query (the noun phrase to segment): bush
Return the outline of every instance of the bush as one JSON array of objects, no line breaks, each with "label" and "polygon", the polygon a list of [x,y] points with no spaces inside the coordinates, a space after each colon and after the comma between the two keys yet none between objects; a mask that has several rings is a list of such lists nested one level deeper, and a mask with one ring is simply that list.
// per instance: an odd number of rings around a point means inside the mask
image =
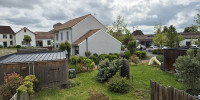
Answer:
[{"label": "bush", "polygon": [[83,63],[83,60],[86,59],[87,59],[87,57],[81,56],[80,56],[78,60],[78,63]]},{"label": "bush", "polygon": [[73,87],[78,86],[81,84],[79,81],[75,81],[70,79],[69,82],[69,87]]},{"label": "bush", "polygon": [[71,52],[71,44],[67,41],[63,42],[59,45],[59,50],[67,50],[68,54],[68,60],[70,58]]},{"label": "bush", "polygon": [[138,56],[137,58],[137,56],[133,54],[130,58],[129,60],[134,63],[136,64],[140,63],[140,60]]},{"label": "bush", "polygon": [[93,60],[97,66],[99,63],[99,58],[98,57],[93,55],[94,56],[90,56],[89,59]]},{"label": "bush", "polygon": [[159,55],[155,57],[158,59],[156,60],[160,60],[158,61],[163,62],[163,55]]},{"label": "bush", "polygon": [[10,99],[12,96],[13,95],[16,93],[16,89],[22,84],[23,84],[23,77],[18,74],[14,72],[15,73],[8,74],[4,76],[4,83],[0,88],[0,95],[2,95],[2,96]]},{"label": "bush", "polygon": [[124,51],[125,49],[125,47],[123,46],[121,46],[121,50]]},{"label": "bush", "polygon": [[163,55],[163,50],[161,49],[156,49],[152,51],[152,54],[158,54]]},{"label": "bush", "polygon": [[86,51],[85,54],[86,58],[87,57],[91,56],[91,52],[90,51]]},{"label": "bush", "polygon": [[116,75],[112,77],[108,83],[108,86],[109,90],[114,92],[121,93],[128,93],[130,89],[131,86],[128,80],[125,78],[120,77],[117,73]]},{"label": "bush", "polygon": [[105,60],[106,56],[106,54],[100,54],[99,57],[100,60]]},{"label": "bush", "polygon": [[33,88],[35,92],[36,90],[36,92],[40,90],[39,83],[40,83],[39,80],[34,76],[36,75],[28,75],[30,76],[26,76],[24,79],[25,82],[24,83],[27,81],[34,83],[33,84]]},{"label": "bush", "polygon": [[86,66],[88,71],[88,69],[91,70],[95,67],[95,63],[90,59],[84,59],[83,62],[84,66]]},{"label": "bush", "polygon": [[125,51],[124,54],[124,58],[129,59],[131,55],[130,51]]},{"label": "bush", "polygon": [[72,58],[71,56],[71,60],[70,63],[74,65],[76,65],[79,61],[79,57],[75,56],[73,56]]},{"label": "bush", "polygon": [[127,48],[130,52],[132,55],[135,51],[137,46],[136,45],[136,41],[134,40],[130,41],[129,40],[127,47]]},{"label": "bush", "polygon": [[16,48],[21,48],[21,45],[17,45]]},{"label": "bush", "polygon": [[94,53],[93,56],[98,57],[99,57],[97,53]]},{"label": "bush", "polygon": [[148,56],[147,55],[145,51],[137,51],[136,50],[135,55],[137,55],[137,57],[141,58],[139,59],[144,59]]},{"label": "bush", "polygon": [[109,100],[109,97],[105,94],[97,91],[91,90],[89,92],[90,98],[89,96],[88,100]]},{"label": "bush", "polygon": [[0,48],[3,48],[2,44],[1,46],[0,44]]},{"label": "bush", "polygon": [[114,60],[111,62],[107,59],[104,60],[99,63],[99,67],[97,75],[97,80],[100,82],[105,82],[109,80],[109,78],[110,78],[114,75],[115,75],[118,70],[122,67],[122,59],[118,59]]},{"label": "bush", "polygon": [[179,56],[176,60],[174,64],[174,65],[178,71],[178,78],[183,81],[186,85],[188,90],[190,90],[190,94],[195,95],[196,95],[199,93],[195,91],[199,89],[200,80],[199,82],[200,76],[200,49],[198,49],[197,54],[195,57],[194,50],[195,49],[189,49],[188,51],[187,49],[187,54],[184,56]]}]

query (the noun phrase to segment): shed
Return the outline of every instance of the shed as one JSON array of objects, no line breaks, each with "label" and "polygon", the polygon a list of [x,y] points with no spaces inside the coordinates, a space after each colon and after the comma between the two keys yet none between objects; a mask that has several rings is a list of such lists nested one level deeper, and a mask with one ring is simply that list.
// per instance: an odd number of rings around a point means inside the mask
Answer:
[{"label": "shed", "polygon": [[[173,65],[178,57],[178,56],[182,56],[187,54],[186,53],[188,49],[189,48],[167,48],[169,49],[164,49],[164,68],[166,71],[170,71],[175,72],[175,66],[173,66]],[[195,51],[196,54],[197,49],[193,48]]]},{"label": "shed", "polygon": [[67,52],[65,51],[56,51],[52,52],[44,52],[26,53],[18,53],[10,54],[5,56],[1,56],[0,59],[0,85],[3,84],[4,73],[6,74],[10,73],[15,72],[19,74],[24,77],[31,74],[36,76],[39,79],[41,87],[42,86],[46,86],[51,87],[60,85],[65,84],[67,84],[69,80],[68,72],[69,72],[67,61]]}]

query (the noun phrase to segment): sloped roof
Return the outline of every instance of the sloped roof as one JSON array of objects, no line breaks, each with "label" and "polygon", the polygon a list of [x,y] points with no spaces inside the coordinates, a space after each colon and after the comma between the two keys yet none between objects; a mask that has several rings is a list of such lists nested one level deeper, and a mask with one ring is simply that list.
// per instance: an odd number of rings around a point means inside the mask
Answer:
[{"label": "sloped roof", "polygon": [[142,31],[140,30],[136,30],[132,33],[135,37],[137,35],[144,35]]},{"label": "sloped roof", "polygon": [[14,32],[10,26],[0,26],[0,34],[14,34]]},{"label": "sloped roof", "polygon": [[33,32],[26,27],[25,27],[23,28],[17,32],[16,33],[16,34],[22,30],[25,29],[29,31],[34,34],[37,34]]},{"label": "sloped roof", "polygon": [[186,39],[193,39],[200,38],[200,32],[197,32],[193,33],[180,33],[178,34],[182,36]]},{"label": "sloped roof", "polygon": [[51,34],[48,32],[36,32],[36,39],[53,39],[53,34]]},{"label": "sloped roof", "polygon": [[75,25],[90,15],[92,14],[89,14],[81,17],[80,17],[70,20],[67,22],[63,24],[58,27],[57,27],[54,29],[52,30],[56,31],[62,29],[73,27]]},{"label": "sloped roof", "polygon": [[136,40],[145,41],[152,41],[154,36],[154,34],[149,35],[151,34],[147,35],[138,35],[134,36]]},{"label": "sloped roof", "polygon": [[77,40],[72,44],[75,46],[76,46],[87,38],[91,36],[95,33],[101,29],[93,29],[95,30],[91,30],[89,31]]}]

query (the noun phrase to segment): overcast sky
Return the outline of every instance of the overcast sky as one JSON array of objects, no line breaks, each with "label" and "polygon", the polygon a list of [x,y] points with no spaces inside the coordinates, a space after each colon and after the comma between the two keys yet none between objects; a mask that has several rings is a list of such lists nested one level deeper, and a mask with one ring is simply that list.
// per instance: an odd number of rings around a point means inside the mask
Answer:
[{"label": "overcast sky", "polygon": [[153,34],[154,30],[153,27],[155,23],[160,23],[167,26],[171,25],[175,26],[178,32],[183,32],[184,27],[191,26],[191,24],[195,24],[193,20],[195,15],[197,14],[197,10],[195,10],[200,8],[200,0],[0,0],[0,25],[8,25],[12,27],[15,32],[23,27],[27,27],[31,30],[35,32],[36,31],[48,31],[52,29],[53,24],[59,22],[63,23],[71,19],[82,16],[87,14],[91,14],[95,16],[99,21],[105,25],[112,25],[113,21],[115,21],[118,15],[123,16],[131,32],[133,31],[133,26],[138,26],[134,29],[142,30],[146,34]]}]

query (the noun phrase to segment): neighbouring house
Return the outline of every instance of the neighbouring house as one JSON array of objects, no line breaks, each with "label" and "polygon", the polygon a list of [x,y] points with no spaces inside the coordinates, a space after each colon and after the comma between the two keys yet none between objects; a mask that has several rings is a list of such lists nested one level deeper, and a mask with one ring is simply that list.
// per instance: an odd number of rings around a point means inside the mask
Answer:
[{"label": "neighbouring house", "polygon": [[[16,32],[15,36],[16,40],[16,45],[27,46],[31,46],[35,47],[36,45],[36,38],[35,40],[36,34],[35,33],[28,29],[28,28],[25,27],[23,28],[17,32]],[[23,40],[26,35],[30,36],[32,40],[30,43],[28,43]]]},{"label": "neighbouring house", "polygon": [[35,32],[36,34],[36,38],[35,36],[36,40],[36,46],[39,47],[49,47],[53,46],[53,34],[52,34],[48,32]]},{"label": "neighbouring house", "polygon": [[77,18],[73,19],[67,22],[62,24],[60,23],[58,23],[54,25],[54,29],[49,32],[52,32],[54,35],[54,44],[55,48],[58,48],[61,42],[63,42],[67,40],[72,46],[71,54],[73,55],[77,55],[84,56],[86,51],[90,51],[92,53],[102,54],[105,53],[120,53],[121,51],[121,42],[116,39],[107,33],[106,32],[107,28],[101,23],[93,16],[90,14]]},{"label": "neighbouring house", "polygon": [[65,51],[55,51],[51,52],[47,51],[44,51],[44,49],[33,50],[27,49],[25,49],[20,52],[3,56],[0,56],[0,85],[3,84],[4,80],[3,77],[5,73],[7,74],[15,72],[19,74],[24,77],[28,75],[34,75],[39,79],[40,83],[41,86],[50,87],[52,87],[64,84],[68,84],[69,80],[69,71],[67,61],[67,52]]},{"label": "neighbouring house", "polygon": [[[137,30],[133,32],[133,35],[138,43],[139,44],[146,45],[144,46],[148,47],[152,45],[154,45],[153,40],[155,34],[143,34],[141,30]],[[179,45],[182,46],[188,46],[193,45],[196,43],[194,42],[198,40],[199,37],[200,39],[200,32],[196,32],[198,33],[179,33],[177,34],[184,37],[184,40],[181,41]]]},{"label": "neighbouring house", "polygon": [[11,46],[15,46],[15,35],[14,37],[15,34],[11,27],[9,26],[0,26],[0,45],[4,46],[5,47]]}]

